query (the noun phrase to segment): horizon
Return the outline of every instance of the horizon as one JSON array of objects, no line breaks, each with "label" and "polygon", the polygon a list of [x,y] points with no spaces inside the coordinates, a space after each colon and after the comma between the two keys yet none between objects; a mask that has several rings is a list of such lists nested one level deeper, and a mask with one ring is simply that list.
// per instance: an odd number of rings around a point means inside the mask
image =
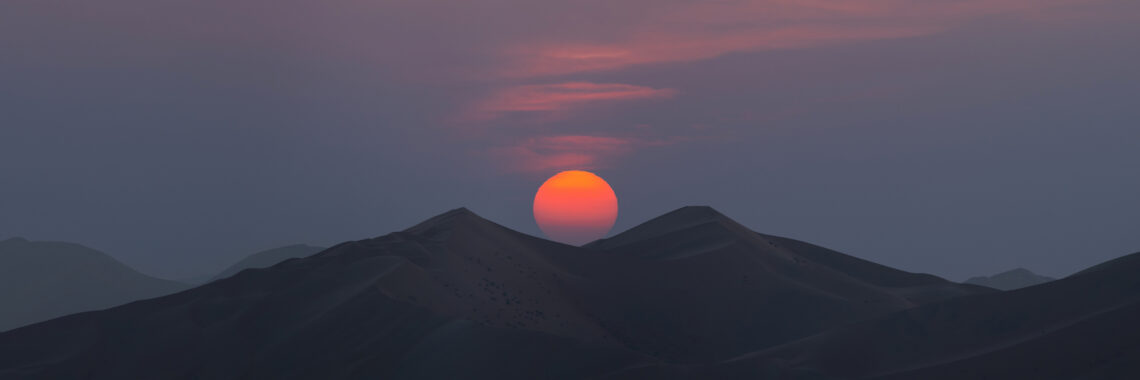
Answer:
[{"label": "horizon", "polygon": [[395,231],[449,206],[462,205],[517,231],[540,237],[531,203],[544,180],[563,170],[587,170],[608,181],[621,205],[611,235],[681,205],[707,203],[757,232],[795,238],[899,269],[957,279],[1023,267],[1053,277],[1140,249],[1140,176],[1136,175],[1140,52],[1132,36],[1140,35],[1140,2],[1067,0],[804,2],[769,0],[726,2],[633,1],[424,3],[411,1],[287,3],[264,0],[149,3],[131,0],[80,3],[16,0],[0,4],[0,46],[10,58],[0,62],[0,236],[77,242],[104,250],[137,270],[165,278],[185,278],[215,271],[254,251],[288,243],[324,245]]},{"label": "horizon", "polygon": [[540,1],[8,0],[0,2],[0,311],[0,378],[607,379],[721,378],[958,380],[963,377],[1057,379],[1140,378],[1140,296],[1140,42],[1140,1],[1098,0],[568,0]]},{"label": "horizon", "polygon": [[[245,253],[236,257],[234,261],[212,271],[176,278],[159,276],[140,269],[121,259],[111,252],[79,242],[70,241],[29,239],[21,236],[0,236],[0,241],[12,239],[22,239],[33,242],[71,243],[87,247],[108,255],[112,258],[145,275],[166,280],[181,281],[204,277],[214,277],[238,262],[257,253],[295,246],[306,246],[320,248],[322,251],[342,243],[377,238],[405,230],[440,216],[462,210],[466,211],[482,219],[527,236],[548,241],[554,241],[543,235],[529,233],[504,225],[465,206],[460,206],[425,217],[405,227],[377,235],[335,242],[328,244],[318,244],[306,242],[283,243]],[[1076,268],[1069,272],[1058,274],[1043,273],[1032,268],[1024,266],[1013,267],[989,273],[979,273],[960,278],[949,277],[938,273],[912,271],[887,265],[889,267],[915,273],[930,274],[952,281],[964,283],[969,279],[976,277],[986,277],[1019,270],[1027,270],[1033,274],[1057,278],[1063,278],[1107,261],[1139,252],[1139,250],[1110,257],[1106,260],[1092,263]],[[736,221],[733,217],[712,206],[692,204],[679,207],[659,214],[622,230],[614,230],[599,240],[607,239],[621,234],[656,219],[686,208],[707,208]],[[875,261],[847,252],[840,248],[826,246],[794,237],[770,234],[755,230],[745,225],[750,230],[757,233],[796,240],[829,249],[861,259],[875,262]],[[579,248],[590,249],[583,246],[574,246]]]}]

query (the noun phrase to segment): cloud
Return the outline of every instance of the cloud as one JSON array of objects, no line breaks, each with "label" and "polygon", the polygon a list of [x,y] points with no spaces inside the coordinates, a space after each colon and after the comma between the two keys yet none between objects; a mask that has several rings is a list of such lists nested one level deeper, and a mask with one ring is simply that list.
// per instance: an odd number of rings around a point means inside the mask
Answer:
[{"label": "cloud", "polygon": [[[586,1],[566,9],[554,4],[547,12],[527,13],[521,20],[502,20],[504,29],[516,22],[527,23],[526,32],[487,41],[477,52],[484,59],[470,60],[466,79],[498,88],[472,100],[457,113],[462,121],[491,127],[489,139],[522,134],[532,136],[514,145],[492,149],[513,171],[531,172],[576,168],[591,169],[613,164],[621,157],[650,144],[647,140],[578,135],[585,132],[620,136],[631,130],[601,129],[594,119],[579,116],[598,116],[593,107],[626,102],[672,98],[681,91],[700,92],[674,83],[675,88],[658,88],[630,83],[648,77],[639,70],[651,65],[708,60],[734,53],[784,49],[805,49],[860,42],[929,36],[961,28],[982,19],[1006,20],[1016,18],[1038,21],[1059,17],[1104,0],[966,0],[944,1],[906,0],[749,0],[707,1],[659,0],[615,3]],[[626,116],[631,125],[647,120],[665,120],[659,115],[618,110],[614,113]],[[661,129],[654,137],[673,143],[678,140],[676,134]],[[756,72],[756,76],[773,76],[781,73]]]},{"label": "cloud", "polygon": [[734,52],[810,47],[836,43],[913,37],[938,33],[984,17],[1003,15],[1025,16],[1040,19],[1052,14],[1062,14],[1072,6],[1098,2],[1086,0],[967,0],[945,1],[883,0],[753,0],[749,1],[716,1],[669,3],[647,9],[644,16],[625,20],[626,24],[605,26],[589,25],[610,32],[605,38],[580,38],[556,36],[515,43],[502,50],[507,62],[496,73],[506,77],[539,77],[621,69],[634,65],[702,60]]},{"label": "cloud", "polygon": [[512,146],[493,148],[490,155],[506,164],[507,171],[522,172],[538,172],[543,173],[574,169],[592,170],[607,167],[614,158],[630,153],[636,149],[645,147],[671,145],[680,139],[662,140],[580,135],[553,136],[528,138]]},{"label": "cloud", "polygon": [[[345,120],[377,119],[373,112],[399,121],[382,124],[452,128],[429,133],[455,133],[477,153],[508,139],[533,138],[535,142],[511,147],[517,156],[531,155],[539,167],[598,166],[637,148],[607,150],[580,143],[576,149],[552,147],[546,139],[585,134],[624,135],[610,126],[644,123],[711,123],[740,114],[775,112],[752,109],[759,100],[725,97],[724,108],[747,106],[727,112],[690,112],[685,120],[670,120],[671,110],[714,102],[692,79],[671,77],[661,71],[637,71],[653,65],[707,60],[733,53],[781,49],[803,49],[858,42],[923,36],[955,30],[980,20],[1003,22],[1014,18],[1041,21],[1080,15],[1094,20],[1109,17],[1135,17],[1136,12],[1112,11],[1111,0],[634,0],[617,2],[604,0],[555,1],[497,0],[467,2],[330,0],[322,3],[248,0],[235,9],[232,1],[210,0],[171,3],[119,0],[60,7],[41,1],[17,0],[0,12],[0,23],[13,30],[0,36],[0,45],[12,46],[17,59],[4,63],[15,72],[40,72],[26,78],[110,78],[122,72],[143,73],[154,85],[189,80],[187,86],[247,87],[304,101],[297,109],[336,109],[335,115],[349,115],[344,108],[370,113]],[[609,108],[584,124],[576,117],[605,106],[672,98],[682,91],[693,96],[658,107]],[[742,75],[759,78],[786,76],[786,72],[741,70]],[[188,94],[184,89],[153,93]],[[657,138],[672,138],[666,128]]]},{"label": "cloud", "polygon": [[[484,121],[497,119],[508,113],[545,114],[543,118],[527,121],[538,124],[566,119],[574,110],[583,106],[641,99],[668,98],[678,93],[673,89],[659,89],[624,83],[596,83],[579,81],[541,84],[555,78],[621,70],[640,65],[707,60],[731,53],[781,49],[805,48],[854,42],[915,37],[940,33],[985,17],[1014,16],[1039,19],[1072,11],[1075,5],[1095,3],[1101,0],[966,0],[944,1],[900,0],[770,0],[690,1],[656,0],[651,3],[636,1],[618,4],[586,1],[574,9],[561,9],[554,13],[536,13],[522,20],[503,20],[503,26],[519,23],[530,25],[529,32],[489,40],[479,52],[485,58],[468,61],[482,66],[467,68],[468,80],[521,83],[495,91],[475,100],[458,113],[462,121]],[[581,22],[575,15],[589,15],[590,22]],[[549,18],[556,13],[567,15],[561,18]]]},{"label": "cloud", "polygon": [[660,89],[629,84],[615,83],[566,82],[550,84],[522,85],[505,88],[494,92],[474,107],[473,116],[476,119],[494,118],[497,114],[513,112],[561,112],[588,105],[625,101],[668,98],[675,95],[676,91],[672,89]]},{"label": "cloud", "polygon": [[810,25],[733,33],[700,35],[673,34],[666,32],[641,36],[636,40],[622,43],[590,44],[573,43],[565,44],[559,43],[517,47],[510,53],[517,60],[510,66],[504,67],[501,74],[505,76],[549,76],[620,69],[633,65],[690,61],[713,58],[730,52],[801,47],[849,41],[910,37],[928,34],[932,28],[925,26],[871,27],[853,27],[818,25]]}]

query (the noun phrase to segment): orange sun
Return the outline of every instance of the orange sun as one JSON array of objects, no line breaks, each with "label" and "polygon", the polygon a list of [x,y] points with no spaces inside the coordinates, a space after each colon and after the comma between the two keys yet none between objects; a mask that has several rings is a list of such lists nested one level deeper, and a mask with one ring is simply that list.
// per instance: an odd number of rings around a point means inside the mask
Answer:
[{"label": "orange sun", "polygon": [[536,194],[533,207],[535,219],[541,230],[550,239],[572,245],[581,245],[603,237],[609,232],[617,218],[618,207],[617,198],[613,190],[606,181],[593,173],[577,170],[572,170],[559,173],[545,181]]}]

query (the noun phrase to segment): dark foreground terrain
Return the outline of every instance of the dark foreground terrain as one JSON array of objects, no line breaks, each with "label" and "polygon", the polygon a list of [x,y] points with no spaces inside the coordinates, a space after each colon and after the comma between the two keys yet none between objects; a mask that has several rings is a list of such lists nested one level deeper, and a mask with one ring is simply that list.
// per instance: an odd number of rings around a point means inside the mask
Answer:
[{"label": "dark foreground terrain", "polygon": [[453,210],[408,229],[372,239],[344,243],[307,257],[287,260],[266,269],[250,269],[187,291],[100,311],[75,314],[0,334],[0,378],[323,378],[889,378],[893,379],[1136,378],[1140,373],[1140,254],[1127,256],[1064,279],[1007,292],[900,271],[803,242],[755,233],[708,207],[684,207],[616,236],[578,248],[527,236],[485,220],[465,209]]}]

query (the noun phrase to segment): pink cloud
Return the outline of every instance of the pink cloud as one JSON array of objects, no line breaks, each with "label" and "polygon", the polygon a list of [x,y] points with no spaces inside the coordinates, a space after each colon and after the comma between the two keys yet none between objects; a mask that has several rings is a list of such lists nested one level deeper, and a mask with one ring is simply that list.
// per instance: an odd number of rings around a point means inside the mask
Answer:
[{"label": "pink cloud", "polygon": [[[592,77],[594,73],[607,71],[606,78],[620,78],[622,71],[644,65],[707,60],[733,53],[785,49],[805,49],[831,45],[932,35],[962,28],[979,20],[1031,20],[1035,22],[1072,17],[1109,0],[965,0],[943,1],[909,0],[764,0],[708,1],[656,0],[652,3],[639,1],[623,2],[585,1],[551,11],[528,13],[531,17],[511,18],[503,23],[525,22],[528,34],[500,34],[469,51],[481,58],[461,62],[473,62],[461,79],[486,84],[507,81],[508,85],[471,101],[458,115],[463,122],[487,122],[486,126],[516,125],[535,128],[533,134],[552,133],[546,137],[536,137],[491,151],[515,171],[536,172],[578,168],[594,169],[612,164],[616,159],[646,146],[673,144],[676,140],[664,135],[660,141],[610,137],[563,135],[550,121],[562,121],[589,108],[623,102],[671,98],[679,92],[675,89],[650,87],[627,83],[601,83],[563,80]],[[616,134],[629,133],[637,127],[632,127]],[[870,92],[858,96],[878,96]]]},{"label": "pink cloud", "polygon": [[615,83],[565,82],[552,84],[522,85],[498,90],[476,105],[471,118],[478,119],[493,118],[496,114],[510,112],[561,112],[588,105],[637,100],[670,98],[677,93],[671,89],[660,89],[636,85]]},{"label": "pink cloud", "polygon": [[810,47],[845,42],[913,37],[938,33],[984,17],[1003,15],[1040,19],[1067,14],[1073,6],[1101,2],[1105,0],[966,0],[944,1],[888,0],[752,0],[747,1],[693,2],[664,4],[612,30],[606,38],[575,39],[566,37],[540,38],[507,45],[503,52],[508,62],[497,70],[498,75],[510,77],[540,77],[619,69],[634,65],[701,60],[737,52]]},{"label": "pink cloud", "polygon": [[509,52],[517,61],[501,70],[503,76],[541,76],[570,74],[582,72],[612,70],[640,64],[692,61],[713,58],[730,52],[801,47],[851,41],[910,37],[928,34],[932,29],[926,26],[896,27],[864,27],[860,28],[819,25],[789,27],[745,33],[731,33],[706,35],[662,32],[658,34],[639,36],[637,40],[619,43],[599,44],[543,44],[515,47]]},{"label": "pink cloud", "polygon": [[581,135],[564,135],[562,136],[537,137],[524,140],[512,146],[496,148],[491,151],[492,156],[505,163],[509,171],[528,172],[552,172],[573,169],[584,169],[588,170],[603,168],[611,164],[611,160],[643,147],[669,145],[672,141]]},{"label": "pink cloud", "polygon": [[[612,16],[591,18],[594,22],[561,24],[562,20],[534,21],[536,25],[546,25],[522,37],[494,41],[485,52],[494,57],[484,61],[494,64],[469,73],[478,78],[531,80],[591,72],[616,70],[638,65],[705,60],[735,52],[801,48],[864,41],[913,37],[939,33],[985,17],[1010,16],[1040,19],[1071,13],[1076,6],[1107,1],[1103,0],[965,0],[943,1],[901,0],[756,0],[697,2],[664,0],[649,7],[632,3],[619,5],[605,2],[586,2],[573,11],[586,15],[604,12]],[[619,83],[564,82],[549,84],[525,84],[504,88],[476,101],[460,114],[463,121],[493,120],[506,113],[530,112],[547,114],[539,122],[562,119],[582,106],[632,100],[669,98],[678,91]]]}]

